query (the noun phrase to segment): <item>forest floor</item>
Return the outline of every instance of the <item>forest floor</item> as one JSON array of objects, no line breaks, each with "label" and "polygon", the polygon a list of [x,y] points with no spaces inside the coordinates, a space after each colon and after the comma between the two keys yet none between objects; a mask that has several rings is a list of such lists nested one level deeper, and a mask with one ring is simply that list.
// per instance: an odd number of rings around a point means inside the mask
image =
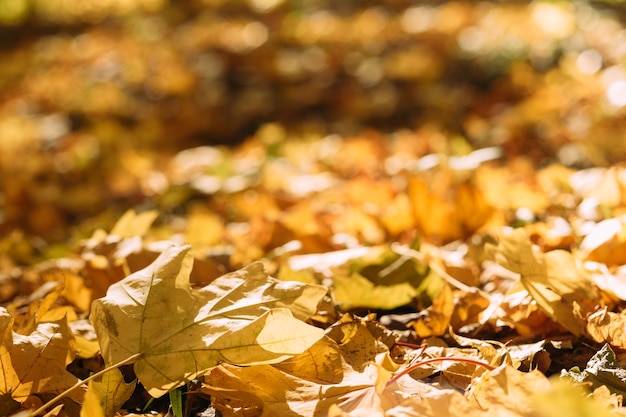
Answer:
[{"label": "forest floor", "polygon": [[594,416],[625,415],[626,327],[626,31],[614,11],[584,2],[436,2],[420,5],[400,0],[360,4],[269,0],[180,2],[146,1],[23,2],[1,12],[0,91],[0,415],[112,416],[116,415],[333,416]]}]

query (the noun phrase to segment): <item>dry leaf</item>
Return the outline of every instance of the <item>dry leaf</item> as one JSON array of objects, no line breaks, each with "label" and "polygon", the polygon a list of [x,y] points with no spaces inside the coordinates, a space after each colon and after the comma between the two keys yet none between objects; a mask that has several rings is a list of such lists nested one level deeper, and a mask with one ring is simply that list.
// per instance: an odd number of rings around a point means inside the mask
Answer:
[{"label": "dry leaf", "polygon": [[484,373],[479,382],[476,382],[471,394],[471,398],[481,409],[497,415],[506,410],[512,415],[534,417],[537,413],[537,407],[532,398],[535,393],[548,391],[551,385],[547,378],[539,371],[533,371],[526,373],[521,372],[509,366],[502,366],[491,372]]},{"label": "dry leaf", "polygon": [[552,387],[548,390],[536,390],[530,398],[535,402],[537,410],[536,416],[541,417],[557,417],[568,416],[591,417],[614,417],[623,416],[623,409],[619,411],[605,405],[608,399],[594,399],[595,395],[590,397],[587,392],[584,386],[570,383],[560,380],[552,380]]},{"label": "dry leaf", "polygon": [[366,318],[358,318],[346,313],[339,321],[331,326],[327,331],[327,335],[335,341],[340,347],[342,351],[342,358],[354,369],[358,372],[363,371],[367,364],[375,360],[378,354],[383,353],[388,353],[391,347],[397,341],[397,336],[393,335],[390,331],[384,329],[373,320],[373,315]]},{"label": "dry leaf", "polygon": [[524,229],[516,229],[501,237],[497,247],[491,246],[487,249],[499,264],[512,271],[520,274],[521,282],[528,292],[547,315],[574,334],[579,335],[584,333],[585,325],[579,314],[574,314],[574,302],[590,311],[594,307],[599,298],[592,281],[577,264],[575,259],[571,253],[560,250],[551,251],[544,254],[532,245],[527,234]]},{"label": "dry leaf", "polygon": [[274,365],[274,367],[297,377],[324,384],[333,383],[338,383],[343,379],[342,360],[341,352],[336,342],[325,336],[304,352],[289,359]]},{"label": "dry leaf", "polygon": [[453,293],[449,285],[445,284],[441,292],[433,301],[432,305],[422,312],[422,316],[412,324],[419,338],[425,338],[433,336],[441,336],[447,333],[450,322],[455,309]]},{"label": "dry leaf", "polygon": [[93,301],[91,319],[99,339],[106,365],[113,365],[137,355],[134,366],[136,375],[151,395],[157,397],[223,361],[240,365],[274,363],[303,352],[323,336],[323,331],[302,322],[315,312],[317,304],[326,292],[324,287],[276,280],[266,275],[260,262],[217,279],[209,285],[197,291],[189,287],[189,276],[193,261],[189,246],[173,246],[167,249],[154,263],[110,287],[106,297]]},{"label": "dry leaf", "polygon": [[27,335],[16,334],[12,330],[13,318],[5,308],[0,307],[0,333],[2,337],[0,348],[0,395],[9,393],[17,400],[23,400],[31,394],[46,393],[56,393],[64,390],[75,384],[79,380],[64,368],[72,359],[72,350],[73,337],[65,319],[56,322],[46,323],[39,323],[34,331]]},{"label": "dry leaf", "polygon": [[109,234],[112,236],[117,236],[121,238],[140,237],[145,235],[154,221],[158,216],[158,211],[154,210],[148,211],[138,214],[133,210],[128,210],[116,223]]},{"label": "dry leaf", "polygon": [[413,213],[416,226],[424,235],[428,239],[444,243],[469,236],[485,224],[493,214],[494,210],[486,201],[480,189],[470,181],[456,182],[449,177],[453,174],[449,172],[442,171],[436,173],[433,181],[429,181],[416,177],[410,179],[408,190],[413,209]]},{"label": "dry leaf", "polygon": [[132,395],[136,385],[135,381],[126,384],[120,370],[116,368],[108,371],[98,378],[89,382],[88,388],[85,394],[85,400],[82,406],[80,417],[112,417]]},{"label": "dry leaf", "polygon": [[[223,405],[230,397],[230,402],[242,395],[235,396],[223,389],[253,396],[255,400],[249,399],[233,404],[234,408],[261,404],[262,417],[277,417],[326,415],[330,406],[336,404],[348,411],[365,407],[372,413],[376,411],[382,415],[381,410],[373,408],[374,403],[362,403],[376,397],[374,385],[377,377],[376,366],[371,364],[361,373],[356,372],[344,363],[343,378],[339,384],[321,384],[286,373],[272,366],[264,365],[252,367],[236,367],[228,365],[222,365],[212,370],[205,378],[207,385],[204,390],[212,395],[223,414],[227,408]],[[225,416],[235,415],[227,412]],[[214,389],[219,386],[222,390]]]},{"label": "dry leaf", "polygon": [[623,349],[626,349],[626,315],[622,313],[616,313],[609,311],[605,308],[590,315],[587,320],[587,330],[592,339],[600,343],[606,342],[615,347]]},{"label": "dry leaf", "polygon": [[602,221],[595,225],[579,245],[580,256],[586,260],[603,263],[609,266],[621,265],[626,264],[626,215],[619,218],[613,218]]}]

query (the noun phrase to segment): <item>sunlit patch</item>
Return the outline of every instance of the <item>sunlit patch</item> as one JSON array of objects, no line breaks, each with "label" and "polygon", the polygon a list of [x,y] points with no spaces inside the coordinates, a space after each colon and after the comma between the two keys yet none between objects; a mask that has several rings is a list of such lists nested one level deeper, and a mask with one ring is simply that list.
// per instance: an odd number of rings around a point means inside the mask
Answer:
[{"label": "sunlit patch", "polygon": [[262,45],[267,41],[268,37],[268,31],[267,27],[263,24],[259,22],[250,22],[243,27],[242,34],[242,39],[245,45],[250,49],[254,49]]},{"label": "sunlit patch", "polygon": [[608,88],[606,92],[606,96],[609,102],[613,105],[619,107],[626,105],[626,80],[620,80],[612,83]]},{"label": "sunlit patch", "polygon": [[576,25],[573,7],[568,3],[561,2],[557,3],[537,2],[532,7],[532,18],[536,25],[546,34],[558,39],[567,37],[574,31]]},{"label": "sunlit patch", "polygon": [[263,13],[268,12],[274,9],[283,3],[283,0],[249,0],[250,5],[257,11]]},{"label": "sunlit patch", "polygon": [[465,51],[473,53],[477,53],[484,47],[486,40],[486,35],[479,27],[473,26],[463,30],[458,37],[458,41],[459,47]]},{"label": "sunlit patch", "polygon": [[581,52],[578,56],[576,63],[578,69],[581,73],[589,75],[593,75],[601,69],[603,60],[602,56],[597,50],[593,49],[588,49]]},{"label": "sunlit patch", "polygon": [[417,33],[424,32],[431,29],[435,22],[436,9],[428,6],[413,6],[406,9],[401,18],[400,23],[404,31],[408,33]]}]

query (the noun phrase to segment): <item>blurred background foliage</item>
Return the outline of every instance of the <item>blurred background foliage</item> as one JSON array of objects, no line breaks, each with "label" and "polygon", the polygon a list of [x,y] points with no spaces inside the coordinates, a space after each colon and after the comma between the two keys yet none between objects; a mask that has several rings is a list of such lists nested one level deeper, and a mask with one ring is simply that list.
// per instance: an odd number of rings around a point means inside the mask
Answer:
[{"label": "blurred background foliage", "polygon": [[18,231],[52,241],[67,238],[69,227],[114,205],[133,206],[171,186],[163,175],[173,154],[200,145],[235,145],[251,138],[262,141],[271,156],[271,146],[287,138],[353,137],[368,132],[389,139],[408,134],[427,143],[422,153],[460,153],[493,145],[502,147],[507,156],[525,155],[539,167],[555,160],[571,167],[605,166],[619,162],[626,156],[626,37],[620,5],[579,1],[484,2],[460,1],[202,0],[0,0],[0,236]]}]

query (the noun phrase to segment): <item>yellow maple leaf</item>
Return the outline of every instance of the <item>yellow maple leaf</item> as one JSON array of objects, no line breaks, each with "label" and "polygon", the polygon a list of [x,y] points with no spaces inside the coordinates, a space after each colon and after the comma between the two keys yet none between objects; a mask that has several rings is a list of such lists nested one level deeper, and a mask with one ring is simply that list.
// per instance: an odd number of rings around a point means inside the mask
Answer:
[{"label": "yellow maple leaf", "polygon": [[65,319],[54,322],[41,323],[28,335],[17,334],[12,331],[13,317],[5,308],[0,307],[0,332],[2,338],[0,346],[0,395],[9,393],[17,400],[22,400],[32,394],[58,392],[70,387],[78,381],[76,377],[66,371],[65,367],[73,358],[71,346],[73,337]]},{"label": "yellow maple leaf", "polygon": [[85,394],[85,400],[81,408],[80,417],[112,417],[130,397],[132,394],[137,382],[126,383],[120,370],[116,368],[110,370],[99,377],[89,382],[88,388]]},{"label": "yellow maple leaf", "polygon": [[238,415],[227,410],[232,409],[249,409],[254,410],[250,415],[277,416],[327,416],[330,408],[338,405],[343,411],[360,415],[367,411],[367,416],[382,416],[384,409],[393,405],[394,397],[385,392],[385,386],[391,374],[384,366],[369,362],[360,373],[342,360],[342,379],[337,383],[325,383],[308,379],[283,371],[274,366],[264,365],[252,367],[238,367],[222,365],[212,370],[205,380],[207,385],[201,390],[211,395],[214,404],[225,416]]},{"label": "yellow maple leaf", "polygon": [[94,301],[90,318],[100,341],[103,359],[108,366],[122,362],[134,364],[135,373],[151,395],[160,396],[222,362],[244,365],[274,363],[303,352],[323,336],[324,331],[302,322],[315,313],[318,302],[326,294],[326,288],[322,286],[280,281],[268,276],[260,263],[255,263],[243,269],[223,276],[200,290],[191,290],[188,279],[194,260],[188,245],[173,245],[167,249],[148,267],[129,276],[109,288],[106,297]]},{"label": "yellow maple leaf", "polygon": [[542,310],[552,319],[574,334],[579,336],[585,332],[585,323],[578,308],[582,306],[583,310],[591,311],[599,299],[599,295],[594,286],[593,282],[576,263],[575,257],[571,253],[561,250],[556,250],[544,253],[533,246],[525,229],[516,229],[500,237],[497,247],[491,245],[486,248],[499,264],[516,273],[520,274],[520,281]]},{"label": "yellow maple leaf", "polygon": [[154,221],[158,216],[158,211],[152,210],[137,214],[134,210],[131,209],[124,213],[112,228],[110,235],[117,236],[121,238],[126,238],[145,235]]}]

